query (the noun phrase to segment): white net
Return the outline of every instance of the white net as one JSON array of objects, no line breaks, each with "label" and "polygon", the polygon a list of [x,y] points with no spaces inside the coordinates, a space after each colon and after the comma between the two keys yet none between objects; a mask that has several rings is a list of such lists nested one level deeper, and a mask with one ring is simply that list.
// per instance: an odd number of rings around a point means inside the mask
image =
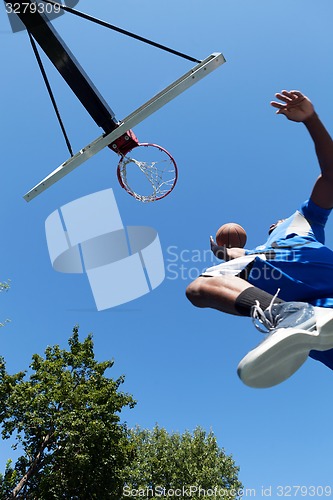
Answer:
[{"label": "white net", "polygon": [[[177,168],[173,159],[164,149],[154,145],[148,145],[154,147],[151,153],[154,157],[159,156],[158,160],[150,161],[142,161],[131,157],[127,155],[122,157],[118,165],[118,176],[121,184],[127,191],[131,195],[141,202],[148,202],[155,201],[164,197],[171,192],[174,187],[177,180]],[[137,148],[130,154],[138,154]],[[145,157],[147,155],[145,150]]]}]

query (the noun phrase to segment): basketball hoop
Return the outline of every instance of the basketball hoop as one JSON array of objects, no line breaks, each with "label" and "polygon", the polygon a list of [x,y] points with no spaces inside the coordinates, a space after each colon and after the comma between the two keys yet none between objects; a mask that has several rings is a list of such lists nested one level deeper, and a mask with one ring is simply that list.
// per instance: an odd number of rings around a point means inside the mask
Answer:
[{"label": "basketball hoop", "polygon": [[[149,202],[156,201],[165,197],[173,190],[176,184],[178,176],[178,171],[176,163],[174,159],[168,151],[159,145],[146,143],[141,143],[125,155],[121,155],[121,158],[118,164],[117,173],[119,184],[132,196],[142,202]],[[144,161],[141,160],[142,153],[144,153]],[[135,150],[135,159],[132,155]]]}]

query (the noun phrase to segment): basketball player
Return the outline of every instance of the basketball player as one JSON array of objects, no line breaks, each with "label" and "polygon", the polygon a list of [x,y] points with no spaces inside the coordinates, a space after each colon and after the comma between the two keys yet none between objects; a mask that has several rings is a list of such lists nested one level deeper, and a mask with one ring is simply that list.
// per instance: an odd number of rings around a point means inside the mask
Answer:
[{"label": "basketball player", "polygon": [[310,100],[299,91],[284,91],[275,95],[278,100],[270,103],[278,112],[292,121],[303,123],[313,140],[321,172],[313,188],[310,198],[289,218],[280,220],[270,227],[268,241],[252,250],[218,247],[211,237],[211,247],[214,253],[226,262],[209,269],[188,286],[186,293],[189,300],[197,307],[210,307],[233,315],[252,316],[258,329],[265,330],[270,333],[260,345],[245,356],[238,366],[238,374],[244,383],[253,387],[269,387],[277,384],[288,378],[304,363],[308,356],[321,362],[333,370],[333,251],[324,245],[324,226],[333,207],[333,141],[316,113]]}]

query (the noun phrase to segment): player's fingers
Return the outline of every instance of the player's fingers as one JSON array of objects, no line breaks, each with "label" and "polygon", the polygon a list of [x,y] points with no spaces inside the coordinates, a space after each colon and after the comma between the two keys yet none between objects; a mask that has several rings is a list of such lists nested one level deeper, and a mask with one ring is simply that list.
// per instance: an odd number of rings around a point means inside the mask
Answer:
[{"label": "player's fingers", "polygon": [[291,104],[298,104],[304,100],[305,100],[305,96],[300,92],[296,90],[295,90],[288,91],[283,91],[286,96],[286,97],[291,99]]},{"label": "player's fingers", "polygon": [[292,96],[289,92],[285,91],[283,91],[280,93],[275,94],[275,97],[280,100],[288,104],[288,103],[292,102]]},{"label": "player's fingers", "polygon": [[284,90],[280,93],[282,94],[287,98],[292,99],[290,100],[297,99],[299,95],[303,95],[298,91],[293,90],[287,91],[288,90]]},{"label": "player's fingers", "polygon": [[276,114],[282,114],[286,116],[289,114],[290,109],[285,105],[284,106],[278,107],[277,112],[276,110]]},{"label": "player's fingers", "polygon": [[294,103],[297,104],[297,105],[306,100],[306,97],[300,92],[296,91],[292,91],[295,97]]},{"label": "player's fingers", "polygon": [[281,109],[286,106],[284,105],[286,104],[282,104],[280,103],[275,101],[271,101],[270,104],[272,106],[276,108]]},{"label": "player's fingers", "polygon": [[286,90],[282,90],[279,94],[285,98],[289,98],[288,99],[292,98],[292,96],[291,92]]},{"label": "player's fingers", "polygon": [[305,96],[299,91],[295,90],[291,90],[290,93],[298,97],[304,98]]}]

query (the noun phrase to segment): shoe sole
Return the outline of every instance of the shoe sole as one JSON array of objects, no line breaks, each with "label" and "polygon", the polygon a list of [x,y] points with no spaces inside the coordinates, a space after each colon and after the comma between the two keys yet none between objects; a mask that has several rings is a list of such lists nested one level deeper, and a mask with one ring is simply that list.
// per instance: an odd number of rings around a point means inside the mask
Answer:
[{"label": "shoe sole", "polygon": [[258,347],[248,353],[240,362],[237,369],[238,375],[244,384],[254,388],[265,388],[272,387],[286,380],[301,367],[308,357],[310,350],[325,350],[333,348],[333,309],[327,309],[322,312],[316,311],[317,322],[316,329],[311,332],[307,330],[286,328],[278,330],[261,343]]}]

